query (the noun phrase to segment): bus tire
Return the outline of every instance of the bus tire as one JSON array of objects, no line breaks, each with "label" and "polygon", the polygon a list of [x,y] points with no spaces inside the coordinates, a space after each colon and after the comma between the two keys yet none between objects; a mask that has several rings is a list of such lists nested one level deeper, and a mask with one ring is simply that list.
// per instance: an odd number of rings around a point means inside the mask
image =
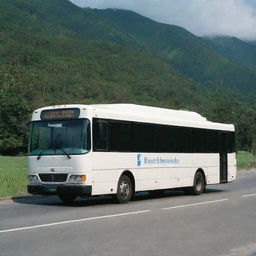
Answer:
[{"label": "bus tire", "polygon": [[116,200],[119,203],[128,203],[130,200],[133,194],[133,190],[131,181],[129,177],[125,175],[122,175],[119,180],[118,183],[117,189]]},{"label": "bus tire", "polygon": [[185,194],[199,195],[203,193],[205,189],[206,186],[204,177],[202,173],[203,172],[197,171],[194,177],[193,186],[194,187],[185,188],[184,191]]},{"label": "bus tire", "polygon": [[199,171],[195,174],[193,186],[191,191],[193,195],[198,195],[202,194],[205,189],[205,180],[203,174]]},{"label": "bus tire", "polygon": [[60,200],[66,204],[72,204],[76,198],[78,196],[74,195],[69,195],[59,194],[58,196]]}]

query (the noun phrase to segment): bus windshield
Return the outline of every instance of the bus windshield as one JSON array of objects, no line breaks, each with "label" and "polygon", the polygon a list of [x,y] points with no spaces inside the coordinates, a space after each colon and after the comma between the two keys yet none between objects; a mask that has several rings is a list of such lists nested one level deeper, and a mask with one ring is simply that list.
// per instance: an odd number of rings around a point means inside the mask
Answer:
[{"label": "bus windshield", "polygon": [[91,144],[90,141],[90,124],[89,120],[85,119],[81,119],[77,120],[51,121],[37,121],[31,123],[30,132],[29,155],[36,155],[40,156],[45,155],[65,155],[80,154],[84,154],[90,151]]}]

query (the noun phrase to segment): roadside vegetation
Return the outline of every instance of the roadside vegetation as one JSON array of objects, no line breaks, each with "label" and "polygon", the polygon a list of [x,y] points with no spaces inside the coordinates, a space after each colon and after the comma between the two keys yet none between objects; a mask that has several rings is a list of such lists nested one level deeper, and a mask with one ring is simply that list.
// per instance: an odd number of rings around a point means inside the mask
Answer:
[{"label": "roadside vegetation", "polygon": [[[0,197],[16,196],[21,195],[26,195],[27,193],[26,189],[27,181],[27,161],[26,157],[0,156]],[[243,151],[239,151],[237,155],[237,163],[238,169],[249,169],[256,168],[256,155],[252,155],[251,153]]]},{"label": "roadside vegetation", "polygon": [[27,162],[26,157],[15,157],[3,156],[5,157],[0,156],[0,197],[4,197],[11,196],[27,194],[26,193],[27,171]]},{"label": "roadside vegetation", "polygon": [[238,169],[251,169],[256,168],[256,154],[254,154],[244,151],[239,151],[237,155],[237,165]]}]

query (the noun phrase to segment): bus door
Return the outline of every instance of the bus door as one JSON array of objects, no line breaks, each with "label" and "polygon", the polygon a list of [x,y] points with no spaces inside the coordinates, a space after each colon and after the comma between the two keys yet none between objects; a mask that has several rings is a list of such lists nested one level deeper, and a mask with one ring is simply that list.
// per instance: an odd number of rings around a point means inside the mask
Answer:
[{"label": "bus door", "polygon": [[226,133],[220,133],[220,139],[219,143],[220,151],[220,183],[224,183],[228,182],[228,161],[227,152],[228,134]]}]

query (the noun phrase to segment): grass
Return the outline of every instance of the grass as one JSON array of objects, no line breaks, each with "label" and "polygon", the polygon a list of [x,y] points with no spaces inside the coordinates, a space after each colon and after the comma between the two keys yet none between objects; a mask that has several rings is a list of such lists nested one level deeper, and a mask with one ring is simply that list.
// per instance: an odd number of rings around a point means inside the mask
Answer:
[{"label": "grass", "polygon": [[[0,197],[14,196],[27,194],[26,186],[27,184],[27,161],[26,157],[18,157],[0,156]],[[253,157],[251,153],[242,151],[237,153],[237,165],[238,169],[247,169],[256,168],[256,156]]]},{"label": "grass", "polygon": [[14,157],[0,156],[0,197],[5,197],[9,196],[22,195],[27,194],[26,188],[27,180],[27,161],[26,157]]},{"label": "grass", "polygon": [[243,151],[239,151],[237,155],[237,168],[240,169],[249,169],[256,168],[256,155],[252,155],[251,153]]}]

